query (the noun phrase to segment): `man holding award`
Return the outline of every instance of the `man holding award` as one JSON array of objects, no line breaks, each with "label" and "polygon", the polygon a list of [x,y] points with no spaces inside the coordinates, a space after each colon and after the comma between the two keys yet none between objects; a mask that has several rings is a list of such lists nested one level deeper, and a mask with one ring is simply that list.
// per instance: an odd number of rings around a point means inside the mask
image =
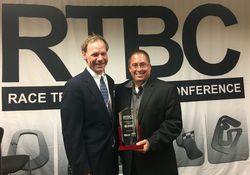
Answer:
[{"label": "man holding award", "polygon": [[130,55],[128,62],[128,68],[131,75],[132,79],[118,85],[117,84],[115,96],[118,131],[118,150],[120,150],[121,160],[123,167],[123,175],[178,175],[176,158],[173,146],[173,142],[181,132],[182,126],[181,108],[178,98],[177,88],[170,84],[161,80],[150,77],[151,73],[151,67],[149,55],[143,50],[136,50]]}]

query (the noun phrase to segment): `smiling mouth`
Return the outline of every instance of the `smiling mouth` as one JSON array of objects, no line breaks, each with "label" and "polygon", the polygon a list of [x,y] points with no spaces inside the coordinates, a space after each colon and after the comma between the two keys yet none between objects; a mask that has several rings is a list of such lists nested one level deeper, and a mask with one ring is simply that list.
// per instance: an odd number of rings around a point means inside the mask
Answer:
[{"label": "smiling mouth", "polygon": [[143,77],[145,75],[143,74],[136,74],[135,76],[139,77]]},{"label": "smiling mouth", "polygon": [[95,64],[96,66],[101,67],[105,66],[105,63],[101,63],[99,64]]}]

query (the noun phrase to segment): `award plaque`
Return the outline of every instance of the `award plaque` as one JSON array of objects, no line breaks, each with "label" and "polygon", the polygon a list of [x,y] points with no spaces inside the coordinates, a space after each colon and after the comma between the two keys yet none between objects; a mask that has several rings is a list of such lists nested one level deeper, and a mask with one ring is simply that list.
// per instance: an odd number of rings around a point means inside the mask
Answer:
[{"label": "award plaque", "polygon": [[118,137],[119,146],[118,150],[122,151],[123,150],[131,150],[142,149],[143,147],[143,145],[138,146],[136,143],[141,140],[141,131],[140,127],[138,123],[137,111],[133,111],[133,109],[129,108],[125,108],[125,109],[119,112],[119,118]]}]

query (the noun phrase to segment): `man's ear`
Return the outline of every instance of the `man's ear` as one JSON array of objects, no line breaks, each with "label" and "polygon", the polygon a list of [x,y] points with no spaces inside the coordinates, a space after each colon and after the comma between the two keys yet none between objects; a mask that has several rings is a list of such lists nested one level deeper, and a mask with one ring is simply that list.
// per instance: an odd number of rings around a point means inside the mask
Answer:
[{"label": "man's ear", "polygon": [[82,53],[83,60],[84,59],[87,63],[86,53]]},{"label": "man's ear", "polygon": [[129,72],[131,72],[131,68],[128,64],[127,68],[128,67]]}]

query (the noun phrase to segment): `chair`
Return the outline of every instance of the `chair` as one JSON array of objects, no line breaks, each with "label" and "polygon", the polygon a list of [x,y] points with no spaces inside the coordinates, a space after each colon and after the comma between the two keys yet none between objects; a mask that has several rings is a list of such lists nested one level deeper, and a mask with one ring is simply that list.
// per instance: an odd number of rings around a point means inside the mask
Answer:
[{"label": "chair", "polygon": [[[0,175],[8,175],[6,174],[14,173],[18,171],[23,169],[28,162],[28,173],[31,175],[30,163],[30,159],[29,155],[12,155],[2,156],[1,153],[1,146],[0,147]],[[4,130],[1,126],[0,129],[0,146],[2,142],[2,139],[4,134]]]}]

